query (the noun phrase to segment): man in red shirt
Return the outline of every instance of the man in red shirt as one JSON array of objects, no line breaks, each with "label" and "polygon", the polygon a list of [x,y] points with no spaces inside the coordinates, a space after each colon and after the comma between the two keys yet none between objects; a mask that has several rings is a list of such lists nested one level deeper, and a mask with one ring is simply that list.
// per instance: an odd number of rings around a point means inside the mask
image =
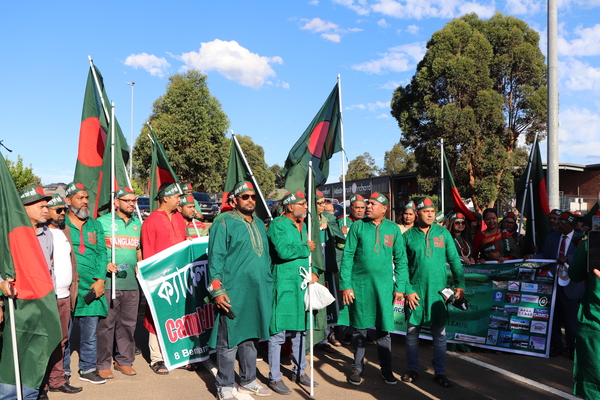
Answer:
[{"label": "man in red shirt", "polygon": [[[180,202],[181,190],[177,184],[173,183],[164,183],[159,187],[158,200],[159,207],[153,211],[144,222],[142,226],[141,236],[142,258],[146,259],[172,246],[185,240],[187,236],[186,229],[186,222],[182,216],[177,210]],[[153,371],[160,375],[164,375],[168,374],[168,370],[165,365],[159,346],[153,321],[149,309],[146,308],[144,323],[149,332],[149,345],[151,362],[150,366]]]}]

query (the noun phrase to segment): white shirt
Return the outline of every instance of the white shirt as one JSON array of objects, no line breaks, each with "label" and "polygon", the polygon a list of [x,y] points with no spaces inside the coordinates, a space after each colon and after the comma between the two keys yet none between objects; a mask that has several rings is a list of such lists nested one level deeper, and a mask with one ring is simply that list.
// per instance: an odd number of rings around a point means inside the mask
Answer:
[{"label": "white shirt", "polygon": [[71,246],[62,229],[52,229],[54,250],[54,265],[55,287],[55,293],[59,299],[69,297],[72,280]]}]

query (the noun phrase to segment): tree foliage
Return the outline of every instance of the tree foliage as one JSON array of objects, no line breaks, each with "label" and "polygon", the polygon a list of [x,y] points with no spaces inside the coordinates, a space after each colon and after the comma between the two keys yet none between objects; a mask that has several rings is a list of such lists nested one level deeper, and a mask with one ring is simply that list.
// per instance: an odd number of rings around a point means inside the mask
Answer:
[{"label": "tree foliage", "polygon": [[387,174],[395,174],[412,171],[415,169],[415,158],[412,152],[410,152],[400,143],[395,144],[390,151],[386,151],[384,157],[384,172]]},{"label": "tree foliage", "polygon": [[[365,152],[349,162],[345,177],[346,177],[346,180],[355,180],[369,178],[377,176],[380,174],[379,168],[376,166],[375,161],[369,153]],[[340,181],[343,179],[340,177]]]},{"label": "tree foliage", "polygon": [[275,180],[275,187],[278,189],[282,189],[284,188],[285,180],[282,174],[283,169],[279,164],[275,164],[268,168],[274,174]]},{"label": "tree foliage", "polygon": [[236,135],[237,140],[252,171],[264,196],[268,197],[271,192],[275,189],[275,176],[264,160],[264,150],[262,146],[255,144],[249,136]]},{"label": "tree foliage", "polygon": [[[190,70],[184,74],[176,74],[170,77],[166,92],[154,102],[152,113],[148,120],[167,153],[170,162],[175,172],[181,180],[190,182],[196,191],[212,193],[222,191],[229,151],[229,142],[225,136],[229,127],[229,121],[218,100],[210,94],[206,75],[194,70]],[[134,167],[138,177],[147,183],[151,161],[151,143],[148,136],[149,130],[144,126],[134,148]]]},{"label": "tree foliage", "polygon": [[16,163],[12,161],[6,156],[5,158],[7,166],[17,189],[19,191],[31,185],[37,184],[41,184],[41,178],[33,173],[33,168],[31,164],[28,167],[24,166],[22,157],[18,154]]},{"label": "tree foliage", "polygon": [[420,175],[418,180],[425,190],[432,190],[438,182],[440,161],[439,139],[444,139],[447,158],[460,193],[465,197],[471,197],[477,211],[492,206],[497,198],[504,198],[514,193],[514,175],[524,163],[524,151],[518,148],[518,140],[522,137],[530,144],[537,133],[542,139],[545,134],[546,110],[546,69],[543,55],[539,48],[539,35],[522,20],[496,13],[490,20],[480,20],[476,14],[469,14],[451,21],[440,31],[435,32],[427,44],[427,51],[410,83],[395,90],[392,101],[392,114],[397,120],[402,131],[401,144],[414,151]]}]

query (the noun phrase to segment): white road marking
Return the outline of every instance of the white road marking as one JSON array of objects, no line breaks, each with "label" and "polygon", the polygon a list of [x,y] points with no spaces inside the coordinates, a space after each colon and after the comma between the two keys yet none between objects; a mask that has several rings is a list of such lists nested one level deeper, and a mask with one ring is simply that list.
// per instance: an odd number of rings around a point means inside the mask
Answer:
[{"label": "white road marking", "polygon": [[447,354],[454,356],[460,359],[483,367],[523,383],[554,394],[562,398],[573,400],[579,400],[582,399],[569,393],[564,392],[549,386],[506,370],[487,363],[482,361],[461,355],[455,352],[448,352]]}]

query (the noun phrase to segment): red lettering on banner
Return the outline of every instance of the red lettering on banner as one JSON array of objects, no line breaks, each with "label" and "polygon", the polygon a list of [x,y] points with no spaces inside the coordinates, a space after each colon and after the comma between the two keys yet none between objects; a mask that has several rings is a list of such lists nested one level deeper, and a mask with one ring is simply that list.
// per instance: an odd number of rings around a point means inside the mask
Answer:
[{"label": "red lettering on banner", "polygon": [[175,321],[172,320],[174,319],[170,319],[166,321],[165,325],[168,337],[170,342],[173,343],[177,341],[178,340],[176,331],[175,326]]},{"label": "red lettering on banner", "polygon": [[205,331],[214,327],[214,305],[208,304],[203,306],[203,308],[197,307],[195,313],[185,315],[175,320],[169,318],[165,323],[165,327],[170,342],[173,343],[180,339],[183,339],[192,336],[198,336],[205,332]]}]

